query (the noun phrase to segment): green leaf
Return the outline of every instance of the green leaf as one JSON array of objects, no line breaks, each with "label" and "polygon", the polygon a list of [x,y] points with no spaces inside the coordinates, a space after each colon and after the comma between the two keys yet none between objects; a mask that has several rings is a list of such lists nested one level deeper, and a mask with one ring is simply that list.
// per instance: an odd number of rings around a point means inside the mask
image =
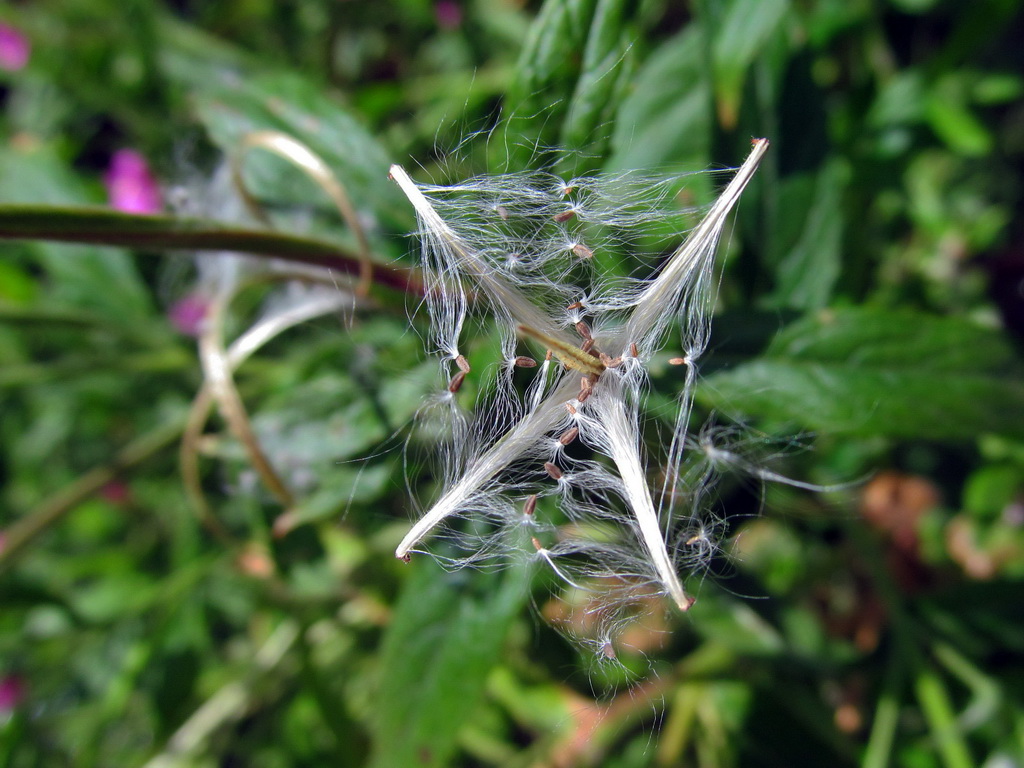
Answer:
[{"label": "green leaf", "polygon": [[1024,373],[1011,348],[997,332],[981,328],[961,319],[936,317],[910,311],[887,311],[871,309],[848,309],[818,313],[784,329],[764,358],[708,377],[698,395],[703,403],[717,409],[793,424],[828,434],[878,435],[922,439],[973,440],[983,431],[1017,437],[1024,436]]},{"label": "green leaf", "polygon": [[[166,76],[188,89],[195,99],[198,115],[215,143],[228,155],[237,151],[244,134],[258,130],[279,130],[301,141],[322,158],[344,185],[358,210],[372,213],[389,226],[403,232],[411,228],[413,219],[407,204],[388,176],[389,165],[401,159],[394,156],[323,86],[294,73],[277,71],[252,65],[199,32],[167,22],[163,30],[162,62]],[[270,199],[287,199],[293,196],[286,165],[253,155],[254,191]],[[320,204],[325,197],[310,184],[306,204]]]},{"label": "green leaf", "polygon": [[733,0],[729,5],[714,37],[713,50],[716,101],[720,123],[727,128],[735,127],[738,117],[741,93],[748,68],[777,30],[789,9],[788,0]]},{"label": "green leaf", "polygon": [[596,0],[547,0],[532,25],[516,66],[516,77],[509,94],[509,104],[516,109],[533,98],[548,99],[551,94],[538,94],[572,73],[575,68],[574,59],[578,62],[594,12]]},{"label": "green leaf", "polygon": [[517,615],[527,598],[527,569],[521,568],[506,572],[504,577],[465,572],[445,573],[433,562],[423,559],[413,565],[382,647],[380,689],[375,701],[373,768],[391,768],[395,766],[448,766],[456,750],[458,733],[480,703],[488,671],[496,664],[512,619]]},{"label": "green leaf", "polygon": [[706,166],[709,160],[711,139],[710,86],[703,57],[703,38],[700,25],[690,24],[685,31],[663,44],[645,63],[636,76],[632,91],[619,109],[611,142],[611,155],[605,168],[610,171],[672,167],[690,170]]},{"label": "green leaf", "polygon": [[973,157],[985,156],[991,152],[994,141],[992,134],[970,109],[966,102],[966,96],[961,89],[941,81],[933,89],[925,104],[925,114],[928,124],[943,141],[956,153]]},{"label": "green leaf", "polygon": [[828,303],[841,269],[843,223],[842,196],[848,174],[840,163],[833,161],[815,174],[801,174],[786,178],[779,184],[777,209],[779,213],[768,256],[774,266],[776,285],[768,300],[771,306],[805,310],[820,309]]},{"label": "green leaf", "polygon": [[[140,334],[155,318],[154,309],[147,290],[130,256],[123,251],[109,248],[32,243],[31,248],[46,271],[51,288],[48,301],[82,309],[87,309],[119,326],[137,330]],[[40,145],[27,150],[11,149],[0,151],[0,200],[9,203],[43,203],[65,205],[96,203],[97,199],[68,168],[51,147]]]},{"label": "green leaf", "polygon": [[634,31],[626,25],[624,0],[598,0],[584,50],[582,66],[562,129],[561,145],[565,148],[583,150],[592,155],[603,153],[607,139],[607,127],[603,131],[605,135],[598,135],[603,126],[608,126],[621,98],[624,83],[631,70],[629,54]]}]

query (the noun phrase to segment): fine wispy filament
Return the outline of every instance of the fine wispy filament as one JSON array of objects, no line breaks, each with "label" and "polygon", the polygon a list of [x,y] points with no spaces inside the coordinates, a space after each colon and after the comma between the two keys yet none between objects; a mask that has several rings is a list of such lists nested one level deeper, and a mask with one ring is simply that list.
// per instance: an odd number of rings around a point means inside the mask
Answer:
[{"label": "fine wispy filament", "polygon": [[[518,555],[539,560],[572,589],[656,590],[685,612],[694,602],[682,585],[688,568],[694,566],[694,509],[676,509],[676,498],[700,499],[699,489],[681,489],[675,484],[694,477],[678,471],[685,451],[694,443],[688,432],[697,362],[707,345],[715,287],[714,258],[725,223],[768,148],[767,140],[757,139],[747,159],[682,243],[667,257],[647,265],[639,244],[652,227],[678,223],[677,183],[630,174],[562,180],[552,175],[527,173],[474,179],[447,187],[416,184],[400,166],[392,166],[391,175],[416,209],[422,243],[433,344],[449,384],[433,405],[444,409],[452,429],[444,452],[445,486],[397,547],[396,556],[404,559],[441,531],[459,544],[458,554],[445,557],[455,566]],[[641,420],[651,361],[666,344],[682,337],[682,355],[670,361],[684,366],[675,429],[665,445],[645,438]],[[467,413],[456,394],[467,376],[476,377],[460,347],[467,318],[482,306],[499,320],[503,356],[493,391],[481,391],[477,406]],[[626,256],[638,268],[627,277],[600,273],[604,255]],[[524,392],[514,385],[513,378],[531,380]],[[652,475],[664,478],[652,491]]]}]

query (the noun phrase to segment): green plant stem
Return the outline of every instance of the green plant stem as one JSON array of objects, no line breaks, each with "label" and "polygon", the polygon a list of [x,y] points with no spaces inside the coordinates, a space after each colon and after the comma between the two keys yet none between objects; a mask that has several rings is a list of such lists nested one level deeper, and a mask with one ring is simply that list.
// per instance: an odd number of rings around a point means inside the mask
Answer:
[{"label": "green plant stem", "polygon": [[[361,263],[359,257],[333,242],[261,229],[251,229],[209,221],[168,216],[137,216],[100,208],[0,204],[0,239],[44,240],[130,247],[138,249],[228,251],[281,259],[323,267],[356,277],[360,275]],[[424,287],[418,270],[374,264],[372,281],[376,286],[416,295],[423,295]]]},{"label": "green plant stem", "polygon": [[890,649],[887,669],[879,696],[868,742],[861,768],[885,768],[889,765],[898,728],[899,710],[904,682],[904,674],[901,649],[897,646]]},{"label": "green plant stem", "polygon": [[184,416],[165,423],[148,433],[141,436],[124,447],[111,462],[91,469],[64,488],[46,499],[7,529],[3,546],[0,550],[0,575],[9,569],[30,544],[83,501],[128,470],[146,461],[171,445],[179,438],[184,428]]},{"label": "green plant stem", "polygon": [[914,687],[918,700],[934,738],[944,765],[948,768],[972,768],[974,764],[960,731],[953,708],[945,687],[937,673],[929,666],[921,665],[915,676]]}]

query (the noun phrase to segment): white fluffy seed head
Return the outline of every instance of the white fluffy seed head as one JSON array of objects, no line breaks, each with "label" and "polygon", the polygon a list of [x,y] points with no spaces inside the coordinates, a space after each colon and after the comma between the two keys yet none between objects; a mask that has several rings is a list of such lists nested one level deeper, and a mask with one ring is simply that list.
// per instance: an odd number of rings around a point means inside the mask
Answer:
[{"label": "white fluffy seed head", "polygon": [[[727,216],[755,171],[769,143],[758,139],[748,159],[684,241],[663,258],[671,237],[682,235],[685,219],[674,201],[679,182],[633,174],[565,180],[546,174],[523,173],[475,178],[454,186],[417,185],[398,165],[390,173],[414,206],[419,220],[434,348],[449,361],[457,360],[468,314],[489,309],[501,327],[503,342],[496,387],[483,393],[467,417],[453,404],[451,412],[465,423],[453,431],[445,462],[449,468],[445,488],[398,545],[396,555],[403,558],[441,531],[456,538],[459,554],[446,558],[450,564],[480,564],[523,555],[539,563],[568,588],[594,591],[625,605],[630,595],[659,593],[684,612],[693,604],[680,575],[706,561],[713,544],[693,531],[711,531],[691,505],[681,515],[675,503],[682,454],[689,448],[688,427],[697,360],[706,345],[715,286],[714,257]],[[686,363],[675,430],[667,446],[645,440],[640,415],[648,384],[647,365],[674,327],[681,333]],[[665,464],[664,481],[652,492],[648,468],[650,460]],[[527,355],[539,365],[518,369],[510,362]],[[523,498],[535,498],[530,515],[523,514]],[[628,262],[627,274],[606,267]],[[615,618],[615,608],[601,612]]]}]

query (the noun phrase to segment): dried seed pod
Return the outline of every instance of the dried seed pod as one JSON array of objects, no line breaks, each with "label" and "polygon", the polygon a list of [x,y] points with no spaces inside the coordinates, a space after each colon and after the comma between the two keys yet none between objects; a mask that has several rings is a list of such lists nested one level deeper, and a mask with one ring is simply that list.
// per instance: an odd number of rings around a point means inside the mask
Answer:
[{"label": "dried seed pod", "polygon": [[545,462],[544,467],[551,478],[557,481],[562,479],[563,473],[559,467],[551,462]]},{"label": "dried seed pod", "polygon": [[579,433],[579,429],[576,427],[572,427],[560,436],[559,441],[563,446],[567,446],[575,440]]},{"label": "dried seed pod", "polygon": [[460,371],[452,378],[448,386],[448,391],[454,394],[458,392],[462,385],[467,375],[465,371]]},{"label": "dried seed pod", "polygon": [[527,356],[517,356],[514,361],[514,365],[517,367],[526,368],[532,368],[537,366],[536,360]]}]

